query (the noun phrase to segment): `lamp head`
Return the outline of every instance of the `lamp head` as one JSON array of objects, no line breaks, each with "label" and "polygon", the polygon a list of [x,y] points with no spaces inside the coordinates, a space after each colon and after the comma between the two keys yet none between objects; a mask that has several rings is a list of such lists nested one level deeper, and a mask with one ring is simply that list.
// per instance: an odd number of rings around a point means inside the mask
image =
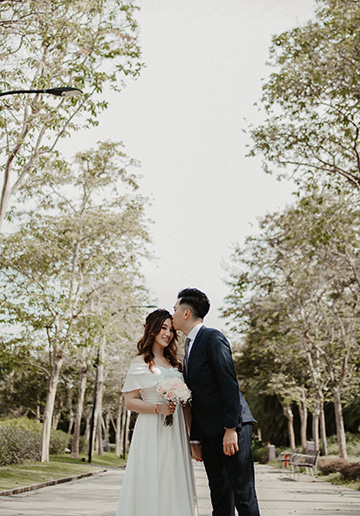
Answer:
[{"label": "lamp head", "polygon": [[82,90],[78,89],[79,88],[67,87],[57,87],[59,88],[45,89],[44,92],[52,94],[56,96],[68,97],[75,96],[82,94]]}]

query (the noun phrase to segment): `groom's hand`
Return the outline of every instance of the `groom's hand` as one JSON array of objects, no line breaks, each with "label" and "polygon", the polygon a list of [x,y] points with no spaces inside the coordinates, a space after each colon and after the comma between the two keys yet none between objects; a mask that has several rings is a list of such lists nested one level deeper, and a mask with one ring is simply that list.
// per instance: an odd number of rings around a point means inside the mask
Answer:
[{"label": "groom's hand", "polygon": [[227,428],[226,427],[225,432],[223,439],[223,450],[224,454],[229,456],[233,455],[239,450],[238,443],[238,435],[236,431],[236,428]]},{"label": "groom's hand", "polygon": [[201,445],[197,443],[191,443],[191,445],[192,457],[197,461],[201,461],[202,463],[202,452]]}]

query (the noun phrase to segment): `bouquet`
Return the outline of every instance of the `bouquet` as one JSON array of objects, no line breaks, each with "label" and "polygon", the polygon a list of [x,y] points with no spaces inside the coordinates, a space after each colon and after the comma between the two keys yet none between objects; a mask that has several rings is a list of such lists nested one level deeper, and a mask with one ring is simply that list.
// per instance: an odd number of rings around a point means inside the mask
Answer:
[{"label": "bouquet", "polygon": [[[191,400],[191,392],[181,378],[166,378],[158,384],[157,391],[164,399],[168,403],[180,404],[183,406]],[[173,415],[171,414],[166,416],[164,422],[164,426],[171,426],[173,423]]]}]

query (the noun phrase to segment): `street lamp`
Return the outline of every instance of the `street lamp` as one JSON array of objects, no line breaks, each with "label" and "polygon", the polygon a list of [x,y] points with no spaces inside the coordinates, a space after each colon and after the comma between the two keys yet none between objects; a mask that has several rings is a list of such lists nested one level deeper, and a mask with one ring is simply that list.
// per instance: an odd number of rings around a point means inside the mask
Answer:
[{"label": "street lamp", "polygon": [[75,96],[79,95],[83,93],[80,89],[72,87],[56,87],[58,88],[43,89],[15,90],[4,92],[0,92],[0,96],[25,93],[46,93],[51,94],[56,96],[67,97]]}]

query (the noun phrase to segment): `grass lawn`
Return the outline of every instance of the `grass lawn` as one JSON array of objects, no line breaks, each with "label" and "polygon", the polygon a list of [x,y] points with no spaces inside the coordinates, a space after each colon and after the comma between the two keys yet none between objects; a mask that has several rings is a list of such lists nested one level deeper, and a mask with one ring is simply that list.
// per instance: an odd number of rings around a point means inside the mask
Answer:
[{"label": "grass lawn", "polygon": [[50,462],[45,463],[35,462],[29,462],[19,465],[0,467],[0,491],[48,481],[84,473],[106,467],[121,467],[125,465],[126,461],[114,455],[113,453],[107,452],[102,456],[94,455],[92,459],[92,464],[87,464],[87,456],[83,455],[78,459],[73,459],[68,455],[56,455],[50,457]]},{"label": "grass lawn", "polygon": [[[126,465],[126,460],[120,458],[111,452],[104,452],[102,456],[95,454],[92,457],[92,465],[96,466],[107,467],[122,467]],[[84,454],[80,454],[78,459],[72,459],[69,454],[64,454],[60,455],[50,455],[50,462],[64,462],[72,464],[87,464],[88,459],[88,455]]]}]

